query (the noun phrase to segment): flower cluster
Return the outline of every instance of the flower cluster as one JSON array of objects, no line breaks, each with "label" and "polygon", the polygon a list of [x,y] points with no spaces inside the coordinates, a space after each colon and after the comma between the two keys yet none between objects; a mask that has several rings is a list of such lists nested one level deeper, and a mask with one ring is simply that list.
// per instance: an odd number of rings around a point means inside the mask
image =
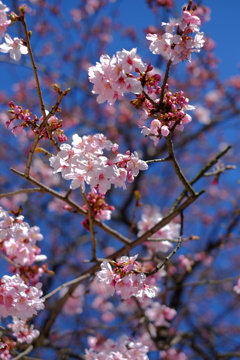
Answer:
[{"label": "flower cluster", "polygon": [[[170,223],[166,225],[155,233],[144,243],[148,248],[152,250],[157,251],[167,252],[172,246],[171,242],[167,240],[172,240],[178,238],[179,235],[180,225],[171,221]],[[140,236],[150,229],[155,225],[162,220],[163,217],[158,207],[156,206],[150,206],[146,205],[143,209],[141,219],[137,224],[138,228],[138,236]]]},{"label": "flower cluster", "polygon": [[155,326],[160,326],[169,327],[170,325],[169,321],[170,321],[175,317],[177,313],[175,309],[170,308],[165,305],[161,305],[157,302],[154,302],[146,311],[146,316],[147,316],[149,320],[153,322]]},{"label": "flower cluster", "polygon": [[[118,145],[114,144],[110,141],[102,134],[98,134],[80,137],[76,133],[73,137],[72,146],[68,144],[61,144],[59,153],[57,155],[50,158],[50,165],[54,168],[53,173],[61,172],[64,179],[68,180],[72,180],[70,187],[71,189],[75,189],[81,187],[83,192],[85,189],[85,183],[91,186],[91,189],[95,188],[98,189],[99,193],[104,194],[108,191],[113,183],[116,188],[121,187],[126,190],[126,181],[131,182],[133,181],[135,176],[137,176],[140,170],[145,170],[149,167],[145,162],[139,159],[137,152],[131,153],[128,151],[124,154],[117,153]],[[110,159],[103,155],[103,150],[111,150],[115,155],[115,157]]]},{"label": "flower cluster", "polygon": [[125,336],[123,336],[115,343],[110,339],[105,342],[99,346],[95,344],[96,350],[93,348],[86,350],[85,360],[110,360],[114,359],[129,360],[148,360],[147,351],[148,353],[148,347],[143,345],[141,342],[135,342]]},{"label": "flower cluster", "polygon": [[186,360],[189,358],[183,352],[175,350],[174,348],[171,348],[167,350],[160,351],[161,359],[164,360]]},{"label": "flower cluster", "polygon": [[[191,56],[192,52],[199,52],[203,46],[205,41],[203,40],[204,34],[201,32],[199,32],[199,26],[201,25],[201,21],[199,17],[195,15],[193,10],[188,10],[184,9],[182,15],[182,19],[179,20],[175,19],[171,19],[170,23],[162,23],[165,27],[165,32],[163,35],[151,34],[147,34],[146,38],[151,42],[150,46],[150,50],[155,54],[161,54],[166,60],[170,60],[174,64],[186,60],[191,61]],[[193,33],[197,33],[193,37],[191,36]]]},{"label": "flower cluster", "polygon": [[15,348],[16,344],[16,342],[5,336],[6,337],[1,338],[0,345],[0,359],[3,360],[8,360],[12,357],[10,352]]},{"label": "flower cluster", "polygon": [[16,263],[17,265],[28,266],[32,265],[35,261],[41,261],[46,260],[46,255],[40,255],[41,249],[36,245],[37,241],[41,241],[43,237],[38,226],[30,227],[28,223],[24,222],[24,217],[20,215],[15,218],[9,215],[9,213],[0,207],[0,248],[8,257],[10,259]]},{"label": "flower cluster", "polygon": [[18,274],[12,276],[4,275],[0,281],[0,316],[3,317],[12,316],[25,321],[32,316],[37,314],[37,311],[44,309],[44,300],[40,297],[42,296],[41,285],[39,282],[35,287],[31,286],[27,286]]},{"label": "flower cluster", "polygon": [[0,41],[5,34],[7,27],[11,24],[11,20],[8,20],[7,15],[8,10],[9,12],[9,8],[4,4],[0,0]]},{"label": "flower cluster", "polygon": [[13,334],[17,339],[18,342],[23,343],[25,343],[24,342],[29,344],[32,343],[33,340],[38,337],[40,333],[38,330],[34,329],[34,325],[30,325],[30,328],[26,322],[15,317],[13,317],[13,324],[8,324],[8,328],[9,328],[12,330]]},{"label": "flower cluster", "polygon": [[156,294],[157,288],[146,284],[146,280],[147,278],[139,264],[135,261],[138,255],[133,256],[135,257],[130,257],[124,256],[117,260],[119,261],[111,261],[111,264],[115,266],[115,268],[113,271],[109,262],[104,260],[101,266],[101,270],[97,274],[100,281],[104,283],[109,291],[110,295],[113,295],[115,291],[121,295],[124,300],[131,298],[129,297],[135,296],[141,299],[144,295],[150,298],[154,297]]},{"label": "flower cluster", "polygon": [[89,216],[93,216],[96,219],[98,219],[102,221],[111,219],[111,213],[114,209],[115,210],[114,206],[109,205],[105,202],[104,195],[105,194],[99,194],[96,189],[92,189],[92,191],[88,193],[87,197],[88,205],[84,205],[83,208],[88,211],[90,206],[91,213],[90,214],[88,213],[87,217],[82,223],[85,228],[89,230]]},{"label": "flower cluster", "polygon": [[[12,109],[8,112],[12,115],[12,118],[6,122],[6,127],[8,128],[12,122],[12,121],[17,120],[21,121],[20,125],[14,126],[11,132],[16,136],[20,134],[27,128],[31,128],[32,131],[37,134],[40,134],[44,140],[48,139],[48,135],[46,127],[42,127],[41,132],[39,129],[40,125],[44,119],[41,117],[39,118],[35,115],[32,116],[32,113],[28,109],[24,109],[20,106],[16,105],[13,101],[9,101],[9,107]],[[54,115],[49,117],[48,122],[47,120],[49,130],[51,134],[55,134],[60,142],[63,142],[67,140],[67,138],[62,129],[62,120],[60,120]],[[49,112],[45,110],[47,117]]]},{"label": "flower cluster", "polygon": [[[84,296],[84,286],[81,284],[77,286],[77,287],[73,292],[68,298],[63,307],[63,312],[68,315],[73,315],[82,313],[82,309]],[[64,287],[60,292],[60,297],[62,297],[67,293],[68,289],[68,288]]]},{"label": "flower cluster", "polygon": [[[192,118],[189,114],[186,113],[187,110],[193,110],[194,106],[189,105],[189,99],[185,97],[183,91],[173,93],[170,91],[168,91],[164,94],[162,110],[157,114],[157,118],[151,121],[150,127],[145,126],[141,126],[143,135],[148,136],[153,140],[156,146],[159,140],[163,136],[168,136],[171,130],[174,130],[175,128],[180,131],[183,131],[185,124],[191,122]],[[154,106],[148,106],[145,112],[145,118],[151,116]]]},{"label": "flower cluster", "polygon": [[98,94],[97,101],[99,104],[107,101],[112,104],[118,99],[122,99],[125,92],[131,92],[135,94],[141,93],[143,89],[140,81],[131,72],[143,72],[146,66],[141,59],[136,53],[137,49],[135,48],[130,51],[125,50],[119,51],[111,58],[107,55],[102,55],[100,58],[100,63],[98,63],[94,66],[90,67],[88,72],[89,76],[89,81],[94,84],[93,91],[94,94]]}]

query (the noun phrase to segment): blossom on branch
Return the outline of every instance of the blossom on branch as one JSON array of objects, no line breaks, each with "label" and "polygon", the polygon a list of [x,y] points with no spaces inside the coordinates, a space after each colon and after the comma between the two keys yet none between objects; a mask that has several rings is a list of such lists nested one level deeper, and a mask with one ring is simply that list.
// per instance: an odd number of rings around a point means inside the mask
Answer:
[{"label": "blossom on branch", "polygon": [[98,95],[97,100],[98,104],[107,101],[112,105],[118,99],[122,99],[125,92],[131,92],[135,94],[141,93],[143,89],[140,81],[131,72],[142,72],[146,67],[137,53],[135,48],[130,51],[125,50],[119,51],[111,58],[107,55],[102,55],[99,62],[94,66],[90,67],[88,73],[89,77],[89,81],[93,83],[94,85],[92,92]]},{"label": "blossom on branch", "polygon": [[[100,194],[105,194],[112,186],[126,188],[126,180],[131,183],[138,174],[140,170],[145,170],[149,167],[146,162],[139,159],[137,152],[131,154],[128,150],[125,155],[118,153],[116,144],[112,144],[103,134],[98,134],[80,137],[76,133],[73,137],[72,146],[65,144],[61,144],[59,153],[57,155],[50,158],[50,165],[54,168],[53,173],[61,172],[64,179],[68,180],[72,180],[70,187],[71,189],[75,189],[81,187],[83,192],[85,189],[85,184],[90,185],[91,189],[97,189]],[[112,150],[113,156],[115,153],[115,157],[111,159],[103,155],[103,150]]]},{"label": "blossom on branch", "polygon": [[94,347],[86,351],[85,360],[111,360],[115,359],[124,360],[148,360],[147,351],[148,353],[148,347],[143,345],[140,341],[136,342],[130,339],[123,335],[116,343],[109,339],[99,346],[96,343],[96,350]]},{"label": "blossom on branch", "polygon": [[[170,222],[170,223],[166,225],[151,236],[151,237],[143,244],[153,251],[157,251],[166,252],[172,247],[172,243],[167,240],[173,240],[178,238],[179,236],[180,225],[174,222]],[[137,222],[138,232],[138,236],[142,235],[149,230],[155,225],[162,220],[163,216],[161,213],[159,208],[156,206],[145,205],[143,208],[141,219]]]},{"label": "blossom on branch", "polygon": [[133,296],[135,296],[141,299],[145,296],[150,298],[155,297],[157,290],[156,286],[150,286],[145,283],[147,278],[139,264],[135,261],[138,255],[136,255],[133,257],[122,256],[117,262],[111,261],[111,263],[116,267],[113,271],[109,262],[104,260],[101,266],[101,270],[97,274],[99,280],[105,284],[109,291],[112,296],[115,291],[121,295],[122,299],[126,300]]},{"label": "blossom on branch", "polygon": [[[165,27],[165,32],[163,35],[151,34],[147,34],[146,38],[151,42],[150,47],[150,51],[154,54],[161,54],[167,61],[170,60],[174,64],[178,63],[185,60],[191,61],[191,56],[192,52],[199,52],[203,46],[205,41],[203,32],[199,32],[199,26],[201,25],[201,21],[199,17],[194,15],[193,11],[188,11],[184,10],[182,14],[182,19],[178,20],[172,18],[169,23],[162,23]],[[193,33],[197,33],[193,37],[191,36]]]},{"label": "blossom on branch", "polygon": [[22,40],[16,37],[15,37],[12,39],[9,34],[4,35],[5,43],[1,44],[0,47],[0,52],[5,53],[10,53],[10,56],[13,60],[18,61],[20,60],[22,54],[26,55],[28,52],[28,50],[26,46],[24,45]]},{"label": "blossom on branch", "polygon": [[13,334],[17,339],[18,342],[23,343],[31,344],[34,339],[38,337],[40,333],[39,330],[34,329],[34,326],[32,325],[28,326],[28,325],[26,322],[15,317],[13,317],[13,324],[9,324],[8,327],[9,328],[12,330]]},{"label": "blossom on branch", "polygon": [[0,207],[0,250],[2,250],[6,256],[17,264],[17,265],[28,266],[32,265],[35,261],[41,261],[46,260],[47,257],[45,255],[41,255],[41,249],[37,245],[37,241],[41,241],[43,239],[43,235],[40,232],[40,230],[38,226],[30,227],[28,223],[24,222],[24,218],[21,214],[15,218],[9,215],[9,213]]},{"label": "blossom on branch", "polygon": [[11,24],[11,20],[8,20],[6,12],[10,10],[9,9],[5,4],[3,4],[1,0],[0,3],[0,41],[5,34],[7,27]]},{"label": "blossom on branch", "polygon": [[3,317],[12,316],[25,321],[32,316],[37,314],[38,311],[44,309],[44,299],[41,298],[42,294],[41,288],[41,284],[39,282],[35,287],[31,286],[27,286],[18,274],[12,276],[4,275],[0,281],[0,316]]}]

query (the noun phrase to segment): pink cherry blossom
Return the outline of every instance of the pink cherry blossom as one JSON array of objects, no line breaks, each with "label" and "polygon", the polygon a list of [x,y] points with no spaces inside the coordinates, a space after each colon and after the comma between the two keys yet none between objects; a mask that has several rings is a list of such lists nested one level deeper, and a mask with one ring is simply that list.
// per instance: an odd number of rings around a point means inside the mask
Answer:
[{"label": "pink cherry blossom", "polygon": [[[70,187],[71,189],[75,189],[81,187],[83,192],[85,189],[85,184],[90,185],[91,189],[97,189],[100,194],[104,194],[113,186],[126,188],[125,181],[132,182],[138,174],[140,170],[145,170],[149,167],[146,162],[139,159],[137,152],[132,154],[128,151],[124,154],[118,153],[116,144],[112,144],[103,134],[98,134],[80,137],[76,133],[73,137],[72,146],[66,144],[62,144],[57,155],[50,158],[50,164],[53,168],[53,173],[61,172],[64,179],[68,180],[72,180]],[[108,158],[107,156],[103,155],[103,150],[110,150],[113,148],[115,157]]]},{"label": "pink cherry blossom", "polygon": [[124,300],[128,299],[132,296],[135,296],[141,299],[145,296],[150,297],[150,298],[155,297],[157,289],[155,286],[151,286],[146,283],[146,276],[143,272],[140,266],[136,261],[137,255],[133,257],[122,256],[117,262],[111,262],[116,267],[113,271],[109,261],[104,261],[101,265],[101,270],[97,274],[98,279],[105,284],[107,288],[111,295],[113,295],[115,291],[121,295]]},{"label": "pink cherry blossom", "polygon": [[30,227],[28,223],[24,222],[24,216],[18,216],[14,219],[7,211],[0,207],[0,249],[14,262],[19,265],[26,266],[31,266],[34,262],[46,260],[47,256],[39,254],[41,253],[41,249],[37,246],[37,242],[42,240],[44,238],[40,232],[39,226]]},{"label": "pink cherry blossom", "polygon": [[2,0],[0,3],[0,41],[5,34],[7,27],[11,24],[11,20],[8,20],[6,12],[10,10],[9,9],[6,5],[2,3]]},{"label": "pink cherry blossom", "polygon": [[162,360],[188,360],[188,358],[185,353],[184,353],[180,351],[175,350],[177,349],[170,348],[170,349],[162,351],[160,351],[161,359]]},{"label": "pink cherry blossom", "polygon": [[161,305],[157,302],[154,302],[146,311],[146,316],[147,316],[149,320],[153,322],[155,326],[160,326],[169,327],[170,325],[169,321],[170,321],[176,316],[177,312],[173,309],[170,308],[165,305]]},{"label": "pink cherry blossom", "polygon": [[23,44],[22,40],[16,37],[13,40],[8,33],[4,36],[5,40],[5,43],[1,44],[0,47],[0,52],[6,53],[10,52],[10,56],[13,60],[18,61],[20,60],[22,54],[24,54],[24,55],[28,53],[28,50],[26,46],[24,45]]},{"label": "pink cherry blossom", "polygon": [[[150,249],[154,251],[159,251],[166,252],[172,247],[172,243],[167,239],[172,240],[178,238],[179,234],[180,225],[174,222],[170,222],[170,223],[152,235],[144,244]],[[146,205],[143,209],[141,219],[137,224],[139,231],[137,236],[140,236],[150,229],[160,221],[163,217],[160,210],[157,206],[153,206]]]},{"label": "pink cherry blossom", "polygon": [[[154,54],[161,54],[166,60],[170,60],[174,64],[186,60],[191,61],[191,56],[192,52],[199,52],[203,46],[205,41],[204,38],[204,34],[199,32],[199,26],[201,25],[201,21],[199,17],[195,15],[193,11],[188,11],[184,10],[182,14],[182,19],[179,20],[171,19],[169,23],[162,23],[165,27],[165,32],[163,35],[151,34],[147,34],[146,38],[150,41],[150,51]],[[189,36],[193,33],[196,33],[194,37]]]},{"label": "pink cherry blossom", "polygon": [[[82,309],[84,294],[84,286],[80,284],[68,298],[65,304],[64,303],[63,311],[65,314],[70,315],[80,314],[82,313]],[[63,297],[66,293],[68,289],[69,288],[63,288],[60,292],[60,297]]]},{"label": "pink cherry blossom", "polygon": [[23,343],[31,344],[34,339],[38,337],[40,333],[39,330],[33,328],[35,327],[32,325],[29,326],[26,322],[15,317],[13,317],[13,324],[9,324],[8,327],[9,328],[12,330],[13,334],[17,339],[18,342]]},{"label": "pink cherry blossom", "polygon": [[5,317],[9,316],[9,315],[25,321],[32,316],[37,314],[38,311],[44,309],[44,299],[41,298],[42,294],[41,288],[41,284],[39,282],[35,287],[31,286],[27,286],[18,274],[12,276],[4,275],[0,281],[0,316]]},{"label": "pink cherry blossom", "polygon": [[130,51],[123,49],[122,51],[118,51],[111,59],[108,55],[102,55],[99,62],[94,66],[90,67],[88,73],[89,77],[89,81],[93,83],[94,85],[92,92],[98,95],[97,100],[98,104],[107,101],[112,105],[118,99],[122,99],[125,92],[131,92],[137,94],[141,93],[143,89],[141,83],[131,72],[137,71],[144,71],[145,65],[136,53],[137,49],[133,49]]},{"label": "pink cherry blossom", "polygon": [[237,283],[238,284],[234,286],[233,289],[237,294],[240,294],[240,278],[239,278]]},{"label": "pink cherry blossom", "polygon": [[134,341],[125,336],[123,336],[115,342],[109,339],[100,345],[95,341],[91,340],[92,347],[88,350],[86,350],[86,354],[85,356],[86,360],[111,360],[115,359],[124,360],[148,360],[147,351],[148,353],[148,347],[143,345],[140,341]]}]

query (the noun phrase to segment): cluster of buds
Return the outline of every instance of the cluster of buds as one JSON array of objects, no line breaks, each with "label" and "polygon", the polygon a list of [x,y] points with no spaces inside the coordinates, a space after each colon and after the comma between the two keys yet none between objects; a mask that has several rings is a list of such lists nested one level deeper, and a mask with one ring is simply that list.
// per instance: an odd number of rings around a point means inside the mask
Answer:
[{"label": "cluster of buds", "polygon": [[5,336],[4,337],[0,339],[0,359],[5,360],[9,360],[11,358],[11,354],[10,352],[15,348],[16,344],[16,342]]},{"label": "cluster of buds", "polygon": [[87,197],[88,205],[84,205],[83,208],[86,210],[88,210],[90,206],[90,215],[88,211],[88,214],[86,218],[82,223],[83,226],[88,230],[89,230],[89,216],[92,216],[93,218],[101,220],[101,221],[106,220],[110,220],[111,216],[111,212],[115,210],[114,206],[109,205],[106,203],[104,197],[106,196],[103,194],[99,194],[96,189],[92,189],[92,191],[88,193]]},{"label": "cluster of buds", "polygon": [[[30,128],[35,134],[39,134],[44,140],[49,138],[48,133],[46,126],[42,127],[41,125],[44,120],[43,117],[38,118],[37,116],[32,114],[28,109],[24,109],[20,106],[16,105],[13,101],[9,101],[9,107],[12,109],[8,111],[13,116],[6,122],[6,126],[8,129],[13,120],[20,120],[21,122],[20,124],[13,127],[12,133],[16,136],[22,133],[26,128]],[[47,123],[48,129],[51,134],[55,134],[60,142],[63,142],[67,140],[67,138],[62,129],[62,120],[60,120],[54,115],[48,118]],[[48,112],[46,110],[46,116],[48,116]]]}]

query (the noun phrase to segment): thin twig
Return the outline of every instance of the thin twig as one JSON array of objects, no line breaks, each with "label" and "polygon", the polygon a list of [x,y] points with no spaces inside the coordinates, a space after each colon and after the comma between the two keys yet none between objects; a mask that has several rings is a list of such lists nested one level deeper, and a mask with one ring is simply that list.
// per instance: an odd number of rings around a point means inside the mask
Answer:
[{"label": "thin twig", "polygon": [[92,275],[88,274],[84,274],[86,275],[82,275],[61,285],[49,293],[44,296],[43,299],[45,300],[49,298],[64,288],[69,287],[71,285],[76,284],[74,283],[79,283],[88,278]]},{"label": "thin twig", "polygon": [[147,164],[161,162],[170,161],[171,160],[170,157],[166,157],[166,158],[157,159],[149,160],[146,161]]},{"label": "thin twig", "polygon": [[[222,151],[214,158],[205,165],[200,171],[189,183],[192,185],[193,185],[200,179],[201,179],[208,170],[217,163],[219,159],[227,153],[231,148],[231,146],[227,146],[227,148],[226,148]],[[171,208],[171,211],[173,211],[179,204],[186,195],[186,190],[183,190],[180,194],[176,199],[174,203]]]},{"label": "thin twig", "polygon": [[162,86],[161,87],[161,93],[158,109],[161,109],[163,103],[164,97],[164,93],[167,82],[169,75],[170,69],[172,62],[171,60],[168,60],[165,73]]},{"label": "thin twig", "polygon": [[10,263],[15,267],[19,268],[20,266],[20,265],[16,263],[12,260],[6,256],[4,254],[0,253],[0,256],[6,260],[6,261]]},{"label": "thin twig", "polygon": [[166,138],[166,140],[169,156],[175,170],[175,172],[180,180],[184,186],[185,190],[189,192],[191,195],[195,196],[195,192],[190,183],[186,178],[183,173],[179,165],[175,156],[173,145],[171,137],[171,134],[169,134]]},{"label": "thin twig", "polygon": [[12,358],[12,360],[18,360],[20,359],[31,352],[33,348],[33,345],[29,345],[26,350],[16,356],[17,357]]},{"label": "thin twig", "polygon": [[89,222],[89,229],[91,233],[92,251],[92,258],[91,260],[93,261],[97,259],[96,254],[97,246],[95,234],[94,227],[94,220],[93,222],[94,217],[93,214],[92,209],[86,196],[85,193],[82,192],[82,196],[86,205],[87,205],[88,211],[87,215]]},{"label": "thin twig", "polygon": [[148,276],[152,275],[156,273],[162,268],[163,268],[163,267],[178,250],[180,247],[182,243],[182,239],[183,238],[179,237],[178,242],[176,246],[170,254],[166,257],[165,258],[162,262],[158,264],[152,272],[145,273],[146,276]]},{"label": "thin twig", "polygon": [[[223,283],[238,280],[240,276],[239,275],[234,277],[222,279],[210,280],[203,280],[192,282],[185,283],[179,284],[176,285],[179,287],[190,287],[195,286],[193,287],[204,285],[218,285]],[[169,290],[174,290],[175,288],[175,286],[172,286],[167,289]]]},{"label": "thin twig", "polygon": [[38,192],[42,192],[44,191],[39,188],[32,188],[28,189],[20,189],[15,191],[2,194],[0,194],[0,198],[2,198],[14,196],[20,194],[31,193]]}]

